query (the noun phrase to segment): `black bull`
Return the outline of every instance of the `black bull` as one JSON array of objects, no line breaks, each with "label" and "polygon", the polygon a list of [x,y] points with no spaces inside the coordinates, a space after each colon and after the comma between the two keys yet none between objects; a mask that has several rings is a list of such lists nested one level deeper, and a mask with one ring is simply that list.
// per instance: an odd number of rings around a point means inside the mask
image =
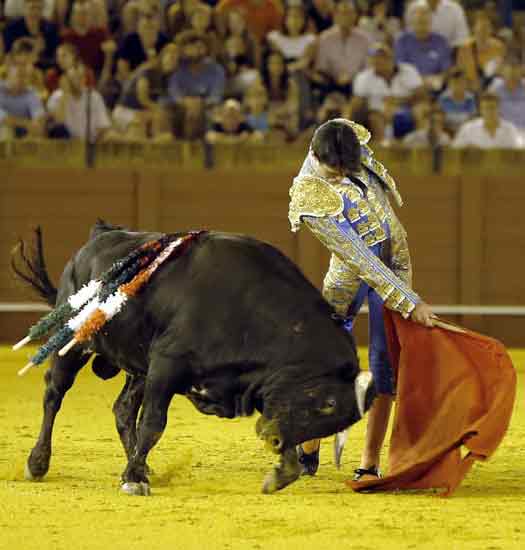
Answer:
[{"label": "black bull", "polygon": [[[132,494],[149,494],[146,458],[165,430],[169,406],[174,394],[185,395],[200,412],[229,418],[261,412],[256,427],[258,434],[280,457],[280,461],[264,480],[263,491],[272,492],[284,487],[300,476],[296,447],[299,443],[339,432],[359,420],[373,399],[373,383],[363,384],[353,340],[317,289],[310,284],[294,264],[273,247],[248,237],[210,232],[202,234],[180,258],[164,264],[142,291],[86,345],[77,346],[62,358],[55,354],[45,375],[44,414],[39,438],[28,459],[25,477],[38,480],[47,473],[50,461],[53,424],[65,394],[73,385],[76,375],[94,353],[93,371],[101,377],[110,377],[122,370],[126,372],[126,382],[113,407],[117,429],[128,458],[128,464],[122,475],[122,490]],[[62,303],[88,281],[98,276],[116,261],[147,241],[159,238],[160,234],[131,232],[99,222],[93,227],[89,240],[66,265],[57,291],[47,277],[39,231],[34,256],[27,258],[22,245],[13,259],[13,268],[54,306]],[[21,260],[26,271],[19,268]]]}]

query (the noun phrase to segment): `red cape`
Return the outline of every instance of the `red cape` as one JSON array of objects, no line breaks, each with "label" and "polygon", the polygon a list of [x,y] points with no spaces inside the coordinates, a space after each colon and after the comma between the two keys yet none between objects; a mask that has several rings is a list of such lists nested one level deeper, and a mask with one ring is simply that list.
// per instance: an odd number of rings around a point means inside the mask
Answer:
[{"label": "red cape", "polygon": [[505,347],[497,340],[469,331],[460,333],[438,328],[429,329],[403,319],[397,314],[387,311],[385,317],[391,362],[397,375],[396,408],[389,452],[389,475],[379,480],[347,483],[356,491],[381,491],[436,488],[444,489],[443,495],[450,495],[460,484],[476,460],[486,459],[497,449],[508,427],[514,404],[516,388],[516,373]]}]

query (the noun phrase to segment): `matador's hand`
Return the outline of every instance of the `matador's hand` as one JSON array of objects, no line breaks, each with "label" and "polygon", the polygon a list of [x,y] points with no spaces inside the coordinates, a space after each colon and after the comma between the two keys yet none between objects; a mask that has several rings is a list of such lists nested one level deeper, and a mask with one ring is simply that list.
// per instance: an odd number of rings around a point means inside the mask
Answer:
[{"label": "matador's hand", "polygon": [[424,302],[419,302],[415,307],[411,314],[411,320],[417,323],[427,327],[434,327],[434,322],[435,316],[432,311],[429,305]]}]

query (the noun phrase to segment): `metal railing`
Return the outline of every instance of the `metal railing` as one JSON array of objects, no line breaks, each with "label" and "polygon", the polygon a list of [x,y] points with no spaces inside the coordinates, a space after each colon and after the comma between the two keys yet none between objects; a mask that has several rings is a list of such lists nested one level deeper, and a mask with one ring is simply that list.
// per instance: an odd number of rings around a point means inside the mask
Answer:
[{"label": "metal railing", "polygon": [[[463,305],[459,304],[443,305],[432,305],[432,310],[437,314],[453,315],[500,316],[525,316],[525,306],[499,305]],[[50,311],[50,308],[47,304],[36,302],[0,302],[0,313],[33,313]],[[360,313],[367,313],[368,309],[366,306],[361,309]]]}]

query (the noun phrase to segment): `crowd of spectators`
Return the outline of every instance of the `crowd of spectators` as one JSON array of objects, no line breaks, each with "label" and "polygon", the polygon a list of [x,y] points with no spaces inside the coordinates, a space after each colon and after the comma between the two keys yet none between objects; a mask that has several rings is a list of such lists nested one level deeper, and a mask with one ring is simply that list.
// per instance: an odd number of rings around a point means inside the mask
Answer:
[{"label": "crowd of spectators", "polygon": [[371,129],[375,143],[385,146],[515,148],[525,147],[525,0],[108,0],[0,0],[0,139],[79,139],[89,141],[170,142],[176,140],[206,140],[211,143],[286,142],[309,137],[315,126],[330,118],[341,116],[360,122]]}]

